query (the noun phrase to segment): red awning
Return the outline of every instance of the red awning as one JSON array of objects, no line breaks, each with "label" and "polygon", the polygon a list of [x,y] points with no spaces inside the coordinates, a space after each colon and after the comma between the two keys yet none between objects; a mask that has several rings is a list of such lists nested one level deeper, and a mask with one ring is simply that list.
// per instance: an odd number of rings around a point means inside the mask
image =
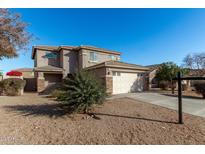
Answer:
[{"label": "red awning", "polygon": [[7,72],[6,75],[9,76],[22,76],[22,72],[16,71],[9,71],[11,72]]}]

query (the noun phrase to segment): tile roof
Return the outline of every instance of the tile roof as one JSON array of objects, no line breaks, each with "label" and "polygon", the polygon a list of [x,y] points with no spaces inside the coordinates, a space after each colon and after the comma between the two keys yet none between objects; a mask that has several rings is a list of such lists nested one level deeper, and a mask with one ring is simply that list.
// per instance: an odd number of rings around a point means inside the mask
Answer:
[{"label": "tile roof", "polygon": [[93,46],[82,45],[76,48],[77,50],[80,49],[84,49],[93,50],[97,51],[110,53],[115,54],[121,55],[120,54],[122,53],[115,51],[106,49]]},{"label": "tile roof", "polygon": [[33,46],[32,51],[32,59],[34,59],[36,51],[36,49],[44,50],[53,51],[60,51],[62,49],[66,49],[79,51],[81,49],[85,49],[92,50],[96,51],[103,52],[107,53],[120,55],[121,53],[119,52],[105,49],[92,46],[83,46],[85,45],[77,46],[65,46],[67,45],[55,46],[40,45],[38,46]]},{"label": "tile roof", "polygon": [[66,46],[62,45],[58,47],[58,50],[65,49],[74,49],[78,47],[74,46]]},{"label": "tile roof", "polygon": [[48,50],[57,50],[58,48],[58,46],[51,46],[41,45],[43,46],[39,45],[40,46],[32,46],[37,49]]},{"label": "tile roof", "polygon": [[47,65],[49,66],[35,67],[34,70],[36,71],[40,71],[53,72],[61,72],[65,69],[58,67],[53,66]]},{"label": "tile roof", "polygon": [[189,72],[190,70],[189,76],[205,76],[205,69],[190,69]]},{"label": "tile roof", "polygon": [[14,71],[27,72],[32,72],[33,70],[33,68],[17,68],[19,69],[15,69]]},{"label": "tile roof", "polygon": [[150,70],[154,70],[159,68],[162,64],[155,64],[151,65],[147,65],[146,67],[150,68]]},{"label": "tile roof", "polygon": [[121,68],[130,69],[143,70],[147,71],[150,69],[144,66],[133,64],[128,63],[119,61],[107,61],[105,62],[91,66],[86,69],[90,69],[98,67],[108,67]]},{"label": "tile roof", "polygon": [[108,61],[104,63],[106,64],[104,65],[109,66],[114,66],[118,65],[117,66],[129,67],[132,68],[130,67],[141,69],[145,69],[149,70],[150,69],[141,65],[138,65],[124,62],[118,61]]}]

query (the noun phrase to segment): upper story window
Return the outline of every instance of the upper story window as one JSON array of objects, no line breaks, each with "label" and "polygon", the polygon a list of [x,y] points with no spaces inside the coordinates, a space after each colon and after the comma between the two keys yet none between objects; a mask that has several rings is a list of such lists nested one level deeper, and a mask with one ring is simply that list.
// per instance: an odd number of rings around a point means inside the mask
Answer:
[{"label": "upper story window", "polygon": [[97,62],[97,53],[95,52],[90,52],[90,55],[89,60],[93,62]]},{"label": "upper story window", "polygon": [[50,59],[57,59],[58,55],[56,52],[46,52],[44,56],[43,57],[43,58]]},{"label": "upper story window", "polygon": [[111,60],[117,60],[116,56],[112,55],[108,55],[108,58]]}]

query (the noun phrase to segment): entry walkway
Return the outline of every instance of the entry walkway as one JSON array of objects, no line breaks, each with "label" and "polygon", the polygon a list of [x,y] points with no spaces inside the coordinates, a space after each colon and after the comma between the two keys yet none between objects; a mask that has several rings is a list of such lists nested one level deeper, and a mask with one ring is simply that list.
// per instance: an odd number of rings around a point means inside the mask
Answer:
[{"label": "entry walkway", "polygon": [[[108,99],[121,98],[126,97],[144,102],[153,104],[157,105],[171,109],[178,110],[178,98],[173,96],[168,96],[161,94],[149,92],[145,92],[141,93],[132,93],[115,95]],[[183,98],[183,112],[198,116],[205,117],[205,101],[204,99],[188,98]]]}]

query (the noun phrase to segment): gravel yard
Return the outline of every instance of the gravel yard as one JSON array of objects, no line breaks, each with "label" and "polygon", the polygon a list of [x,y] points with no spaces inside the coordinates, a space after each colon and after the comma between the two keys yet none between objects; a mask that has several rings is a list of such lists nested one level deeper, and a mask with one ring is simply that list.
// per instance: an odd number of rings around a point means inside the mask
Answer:
[{"label": "gravel yard", "polygon": [[181,125],[177,124],[177,113],[176,111],[153,105],[126,98],[110,100],[103,105],[94,108],[93,111],[100,120],[92,118],[86,115],[80,114],[65,115],[59,107],[58,109],[58,103],[48,98],[41,97],[36,94],[27,94],[17,97],[12,97],[0,96],[0,144],[205,144],[205,119],[187,114],[186,113],[184,118],[185,124]]}]

